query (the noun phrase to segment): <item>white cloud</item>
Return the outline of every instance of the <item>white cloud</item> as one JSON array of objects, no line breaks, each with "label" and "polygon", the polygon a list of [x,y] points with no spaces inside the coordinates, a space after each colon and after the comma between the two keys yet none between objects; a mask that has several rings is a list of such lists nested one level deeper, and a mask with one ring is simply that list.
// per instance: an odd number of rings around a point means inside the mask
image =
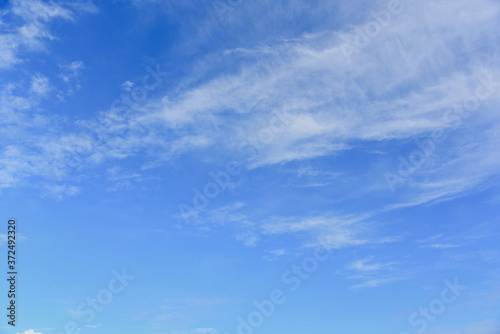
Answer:
[{"label": "white cloud", "polygon": [[155,316],[153,320],[155,321],[159,321],[161,322],[169,319],[173,317],[173,315],[171,314],[163,314]]},{"label": "white cloud", "polygon": [[455,248],[460,247],[460,245],[446,244],[433,244],[428,246],[428,247],[433,248],[442,249]]},{"label": "white cloud", "polygon": [[[155,162],[174,159],[184,153],[216,151],[224,158],[241,155],[240,145],[249,143],[258,149],[255,159],[249,159],[247,167],[255,168],[337,154],[360,147],[367,142],[385,143],[391,140],[406,140],[425,135],[430,131],[439,129],[447,131],[449,139],[427,166],[408,178],[404,192],[408,195],[399,202],[387,205],[385,209],[390,210],[450,198],[474,189],[497,173],[500,162],[495,153],[500,139],[495,105],[500,95],[500,88],[462,125],[465,133],[481,133],[480,138],[465,137],[470,141],[465,146],[450,124],[443,121],[443,115],[446,110],[473,93],[484,72],[490,73],[500,82],[500,71],[495,61],[500,53],[495,41],[485,49],[483,36],[494,36],[497,30],[499,6],[491,1],[460,0],[451,4],[442,0],[430,4],[412,3],[373,39],[370,44],[349,60],[344,57],[345,37],[351,36],[368,21],[373,19],[369,16],[354,27],[343,25],[335,30],[326,24],[324,30],[290,39],[271,42],[253,49],[241,47],[216,54],[221,62],[236,63],[243,55],[247,57],[240,67],[222,71],[212,79],[199,81],[189,78],[162,98],[150,100],[136,109],[126,111],[114,108],[102,113],[97,119],[78,122],[84,134],[64,134],[64,137],[88,138],[89,149],[84,151],[60,147],[61,138],[52,135],[42,139],[43,146],[29,156],[36,160],[20,169],[4,168],[1,179],[6,186],[15,184],[18,179],[40,171],[29,167],[32,163],[60,164],[62,177],[69,170],[60,161],[76,155],[81,163],[91,162],[90,167],[112,159],[122,159],[146,151]],[[75,15],[76,7],[44,7],[39,2],[29,10],[26,1],[16,1],[18,17],[39,22],[46,28],[46,23],[55,18],[70,20]],[[366,170],[373,178],[367,189],[387,192],[387,186],[379,182],[383,177],[383,171]],[[303,184],[311,186],[327,184],[333,179],[325,175]],[[212,55],[200,67],[218,66]],[[22,157],[26,160],[25,148],[16,147]],[[18,105],[31,103],[19,95]],[[271,112],[276,112],[287,117],[280,120]],[[488,131],[477,131],[488,124],[492,128]],[[461,63],[453,61],[459,54]],[[432,38],[439,33],[440,39]]]},{"label": "white cloud", "polygon": [[392,276],[391,277],[377,278],[369,279],[362,282],[351,287],[351,289],[371,288],[375,288],[393,283],[400,281],[405,278]]},{"label": "white cloud", "polygon": [[32,77],[31,81],[31,85],[30,92],[38,96],[42,97],[46,95],[50,91],[51,87],[49,80],[47,77],[41,75],[37,75]]},{"label": "white cloud", "polygon": [[10,10],[2,12],[0,18],[15,17],[13,21],[18,23],[5,23],[11,21],[2,20],[4,28],[0,34],[0,69],[8,69],[17,63],[23,61],[23,53],[29,51],[39,51],[45,48],[45,41],[56,38],[50,33],[50,24],[56,20],[73,21],[78,14],[83,13],[94,13],[98,10],[91,1],[69,3],[43,2],[39,0],[13,0],[9,6]]},{"label": "white cloud", "polygon": [[276,256],[282,256],[286,254],[286,251],[283,249],[276,249],[274,250],[269,250],[268,253],[269,253]]},{"label": "white cloud", "polygon": [[351,289],[370,288],[374,288],[400,281],[409,277],[408,271],[403,271],[397,268],[398,262],[388,262],[384,263],[382,262],[372,263],[373,256],[355,261],[347,265],[347,270],[356,273],[347,277],[347,278],[360,280],[361,282],[352,286]]},{"label": "white cloud", "polygon": [[259,239],[256,233],[250,230],[245,230],[247,231],[241,232],[236,236],[236,238],[237,240],[242,242],[244,245],[248,247],[255,246],[257,242]]},{"label": "white cloud", "polygon": [[49,21],[55,18],[61,18],[67,20],[73,20],[73,13],[69,10],[53,2],[51,3],[45,3],[40,1],[32,0],[15,0],[11,3],[13,3],[12,12],[16,15],[21,17],[26,21]]},{"label": "white cloud", "polygon": [[121,84],[123,90],[127,91],[130,91],[133,86],[134,88],[134,83],[128,80]]},{"label": "white cloud", "polygon": [[16,333],[19,334],[43,334],[40,332],[36,332],[32,329],[30,329],[22,333]]},{"label": "white cloud", "polygon": [[[480,152],[455,152],[463,146],[453,134],[451,125],[443,120],[443,114],[456,103],[471,95],[485,70],[493,74],[493,78],[500,77],[490,54],[476,51],[482,42],[480,36],[496,30],[495,19],[498,15],[498,6],[486,1],[475,3],[463,0],[448,6],[443,0],[436,4],[436,8],[446,7],[446,11],[433,11],[426,5],[414,4],[409,7],[349,63],[342,53],[346,35],[354,34],[356,27],[340,31],[328,31],[265,47],[272,52],[238,48],[225,53],[227,59],[245,54],[253,54],[251,60],[235,74],[222,74],[203,84],[147,105],[151,117],[142,117],[141,122],[163,121],[166,128],[173,130],[174,137],[169,145],[171,153],[189,152],[198,148],[213,149],[215,144],[227,141],[230,152],[237,152],[242,143],[250,142],[258,151],[257,157],[247,164],[251,168],[330,155],[357,148],[350,142],[401,140],[424,135],[432,130],[442,129],[450,132],[449,152],[440,153],[445,164],[436,164],[416,175],[422,179],[409,179],[412,197],[405,202],[387,206],[388,210],[425,203],[433,200],[450,198],[474,188],[495,173],[498,168],[498,160],[493,153],[497,144],[497,130],[476,142],[485,143]],[[494,117],[494,103],[500,94],[498,90],[470,121],[476,123],[482,117],[498,125],[498,119]],[[272,111],[284,112],[287,116],[286,124],[277,131],[271,130]],[[461,51],[467,64],[452,65],[444,60],[457,54],[456,40],[464,41]],[[429,31],[443,32],[441,42],[429,38]],[[271,138],[264,143],[259,138],[270,134]],[[497,45],[493,44],[490,53],[497,54]],[[309,186],[327,184],[323,182],[311,182]],[[462,12],[474,12],[474,15],[462,16]],[[455,175],[446,177],[453,170]]]},{"label": "white cloud", "polygon": [[64,83],[69,86],[68,91],[68,95],[73,93],[81,88],[81,80],[82,74],[85,68],[85,65],[83,61],[79,60],[80,61],[74,61],[70,63],[66,64],[59,64],[60,71],[59,78],[61,78]]},{"label": "white cloud", "polygon": [[442,234],[436,234],[438,235],[433,235],[426,238],[424,239],[418,240],[416,241],[423,245],[420,247],[424,248],[443,249],[458,248],[462,246],[462,245],[455,243],[454,240],[458,239],[462,239],[459,237],[457,238],[456,236],[452,235],[443,236]]},{"label": "white cloud", "polygon": [[218,331],[216,329],[212,328],[198,328],[193,332],[203,334],[216,334]]},{"label": "white cloud", "polygon": [[266,252],[267,254],[262,257],[263,260],[268,261],[274,261],[280,257],[284,256],[287,253],[285,249],[276,249],[272,250],[267,250]]},{"label": "white cloud", "polygon": [[[451,106],[468,92],[468,86],[475,75],[473,71],[468,73],[456,68],[442,69],[436,73],[427,68],[417,69],[428,62],[437,64],[445,54],[440,54],[442,45],[426,39],[427,30],[438,30],[445,26],[454,26],[458,23],[451,13],[449,17],[431,17],[424,30],[418,16],[428,16],[427,6],[416,6],[412,12],[408,11],[386,28],[381,36],[359,55],[359,61],[347,64],[341,53],[342,42],[336,33],[317,36],[306,36],[294,43],[273,46],[274,55],[256,57],[255,67],[249,66],[236,75],[222,75],[206,84],[195,88],[182,94],[163,107],[162,116],[168,127],[180,128],[193,124],[200,124],[208,119],[220,123],[219,113],[233,110],[242,125],[226,130],[236,139],[235,146],[249,139],[266,127],[265,120],[271,110],[285,110],[291,114],[290,124],[278,137],[264,148],[254,166],[279,163],[325,155],[350,148],[344,144],[346,140],[382,140],[406,138],[434,129],[446,127],[439,119],[438,110]],[[460,16],[461,23],[476,31],[493,29],[492,16],[473,5],[480,18],[488,22],[487,26],[480,26],[482,22]],[[406,81],[412,81],[420,88],[408,96],[396,97],[390,92]],[[396,41],[402,38],[412,42],[416,52],[403,59],[392,56],[406,52]],[[461,35],[471,38],[470,33],[462,27],[458,32],[445,35],[445,40],[451,42]],[[468,2],[462,0],[459,5],[448,7],[449,12],[466,10],[470,6]],[[387,97],[374,101],[367,94]],[[205,133],[207,139],[213,136],[209,127]],[[433,78],[429,83],[424,80],[425,74]],[[323,46],[318,50],[318,44]]]},{"label": "white cloud", "polygon": [[369,230],[367,225],[363,220],[367,217],[360,216],[355,218],[347,216],[343,217],[330,214],[329,215],[305,217],[296,217],[292,218],[282,217],[274,217],[263,223],[260,227],[261,231],[264,235],[283,234],[295,234],[300,233],[308,235],[315,241],[310,247],[314,247],[319,244],[323,244],[325,247],[334,248],[342,248],[352,246],[361,245],[377,241],[369,236]]},{"label": "white cloud", "polygon": [[356,261],[352,263],[348,266],[348,270],[349,269],[360,271],[377,271],[383,268],[384,266],[383,264],[377,263],[367,264],[367,262],[370,262],[373,258],[374,257],[370,257],[360,260]]},{"label": "white cloud", "polygon": [[43,196],[51,197],[59,201],[68,196],[73,196],[81,192],[81,191],[78,187],[71,185],[63,184],[65,185],[54,185],[50,184],[52,185],[46,185],[44,188],[43,192]]}]

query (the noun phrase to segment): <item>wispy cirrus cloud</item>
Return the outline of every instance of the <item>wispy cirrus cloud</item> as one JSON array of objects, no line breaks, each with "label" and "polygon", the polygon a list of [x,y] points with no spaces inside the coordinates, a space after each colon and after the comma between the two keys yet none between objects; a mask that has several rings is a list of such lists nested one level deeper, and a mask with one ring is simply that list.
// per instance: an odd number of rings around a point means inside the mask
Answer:
[{"label": "wispy cirrus cloud", "polygon": [[[402,143],[425,136],[432,131],[446,131],[448,139],[437,153],[404,184],[404,202],[387,204],[386,209],[390,210],[453,197],[475,188],[496,173],[499,162],[494,153],[498,143],[498,118],[493,108],[500,95],[500,89],[496,89],[460,130],[468,134],[489,125],[480,138],[467,136],[468,143],[442,116],[446,111],[472,94],[487,72],[492,86],[496,86],[500,73],[497,60],[499,42],[491,37],[485,45],[485,36],[495,36],[499,6],[489,1],[474,2],[462,0],[449,5],[442,1],[432,4],[406,3],[403,12],[393,19],[368,45],[350,59],[346,59],[343,48],[350,43],[348,38],[374,18],[369,13],[352,26],[345,25],[317,27],[316,33],[304,34],[293,39],[269,41],[263,46],[248,46],[215,51],[219,58],[207,56],[200,66],[204,68],[218,68],[222,61],[232,65],[207,78],[187,77],[162,97],[150,99],[131,110],[112,108],[101,113],[98,118],[78,122],[80,132],[63,134],[64,138],[81,138],[88,149],[76,149],[82,145],[61,147],[59,136],[48,136],[42,140],[45,146],[36,148],[31,164],[39,164],[50,160],[63,177],[75,169],[65,167],[65,160],[74,160],[78,166],[94,166],[113,160],[117,161],[146,152],[152,162],[172,161],[185,154],[216,152],[215,156],[223,158],[238,155],[242,146],[248,143],[258,148],[257,156],[246,164],[251,169],[336,155],[362,148],[365,143],[397,141]],[[387,186],[384,182],[384,171],[367,166],[364,172],[372,175],[370,191],[387,192]],[[43,15],[24,14],[22,5],[18,15],[46,22],[53,17],[69,18],[67,11],[52,9]],[[264,141],[272,121],[274,111],[287,116],[280,129]],[[6,170],[5,185],[36,170],[32,169],[13,175]],[[383,156],[383,164],[398,164],[389,156]],[[372,10],[382,10],[386,4],[379,2],[372,5]],[[432,38],[434,32],[440,32],[440,41]],[[432,10],[446,6],[446,11]],[[330,182],[310,183],[320,186]]]},{"label": "wispy cirrus cloud", "polygon": [[[377,224],[372,218],[374,214],[341,215],[330,212],[322,215],[314,215],[298,217],[274,216],[264,219],[258,219],[252,216],[252,208],[240,202],[211,209],[191,212],[193,216],[189,216],[187,222],[195,222],[200,230],[207,231],[223,227],[233,229],[235,238],[247,246],[252,246],[262,239],[277,236],[298,236],[302,241],[298,247],[314,248],[320,245],[327,248],[340,249],[355,246],[391,243],[399,241],[399,237],[390,235],[377,235]],[[286,254],[284,248],[268,252],[276,257]],[[179,214],[178,219],[183,219]]]},{"label": "wispy cirrus cloud", "polygon": [[392,267],[392,266],[397,263],[392,262],[388,263],[371,263],[372,259],[373,261],[373,256],[367,258],[356,261],[352,263],[348,266],[348,269],[363,272],[372,272],[379,271],[385,268]]},{"label": "wispy cirrus cloud", "polygon": [[28,52],[39,51],[44,50],[46,42],[57,38],[51,33],[50,26],[53,22],[58,20],[69,21],[74,21],[75,17],[83,13],[97,13],[97,7],[91,2],[76,2],[68,3],[49,1],[51,2],[45,2],[38,0],[13,0],[9,4],[0,14],[2,28],[2,33],[0,33],[0,70],[10,68],[23,60],[23,55]]},{"label": "wispy cirrus cloud", "polygon": [[403,263],[395,261],[387,262],[374,262],[374,256],[370,256],[353,262],[352,262],[347,265],[345,271],[343,271],[348,279],[360,281],[358,283],[353,285],[350,289],[376,288],[404,280],[408,279],[414,276],[411,270],[402,267]]},{"label": "wispy cirrus cloud", "polygon": [[327,247],[336,248],[342,248],[350,246],[363,245],[372,241],[367,237],[368,227],[361,217],[346,217],[331,215],[318,216],[298,218],[274,217],[268,220],[261,225],[262,233],[267,235],[286,234],[301,234],[299,233],[309,234],[317,242],[323,242]]}]

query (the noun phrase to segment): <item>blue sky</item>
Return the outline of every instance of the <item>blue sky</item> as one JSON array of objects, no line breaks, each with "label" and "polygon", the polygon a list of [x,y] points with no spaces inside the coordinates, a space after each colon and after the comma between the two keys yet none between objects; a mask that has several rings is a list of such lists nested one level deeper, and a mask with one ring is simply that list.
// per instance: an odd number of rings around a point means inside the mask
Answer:
[{"label": "blue sky", "polygon": [[[157,0],[63,1],[14,0],[0,2],[0,208],[5,226],[0,232],[0,248],[7,252],[7,220],[15,216],[18,226],[18,287],[16,328],[8,325],[3,312],[0,333],[35,334],[86,333],[155,334],[356,333],[498,334],[500,330],[499,288],[500,126],[500,4],[494,0],[378,1]],[[2,305],[9,303],[2,291]]]}]

